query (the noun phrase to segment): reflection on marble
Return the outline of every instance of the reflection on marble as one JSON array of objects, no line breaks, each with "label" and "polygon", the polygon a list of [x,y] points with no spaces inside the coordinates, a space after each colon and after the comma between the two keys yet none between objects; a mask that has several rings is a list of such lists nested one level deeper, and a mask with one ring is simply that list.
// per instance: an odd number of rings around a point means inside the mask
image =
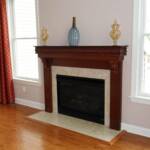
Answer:
[{"label": "reflection on marble", "polygon": [[37,113],[36,113],[28,117],[32,119],[33,119],[47,123],[60,127],[74,131],[85,135],[93,137],[98,139],[103,140],[107,142],[109,142],[115,138],[120,132],[120,131],[113,130],[108,128],[103,125],[80,119],[64,115],[56,113],[49,113],[42,111]]}]

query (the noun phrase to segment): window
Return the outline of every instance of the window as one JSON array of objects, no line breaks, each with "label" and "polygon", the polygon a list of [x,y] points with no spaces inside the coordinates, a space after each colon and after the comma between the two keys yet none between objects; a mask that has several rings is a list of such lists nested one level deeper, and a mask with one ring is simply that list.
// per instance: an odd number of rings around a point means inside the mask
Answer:
[{"label": "window", "polygon": [[133,36],[134,34],[133,43],[133,54],[132,79],[133,79],[132,86],[132,96],[138,97],[141,98],[150,99],[150,0],[134,0],[134,7],[135,5],[134,12],[134,29]]},{"label": "window", "polygon": [[34,46],[38,45],[37,44],[37,24],[36,5],[36,0],[10,0],[10,13],[9,17],[11,21],[10,21],[12,50],[13,60],[13,70],[14,78],[20,79],[31,80],[38,80],[39,76],[38,69],[38,59],[36,53],[35,55],[35,50]]},{"label": "window", "polygon": [[144,47],[143,45],[144,53],[144,60],[143,67],[144,65],[143,74],[142,90],[142,92],[149,95],[150,97],[150,1],[148,0],[146,0],[145,3],[145,14],[144,29]]}]

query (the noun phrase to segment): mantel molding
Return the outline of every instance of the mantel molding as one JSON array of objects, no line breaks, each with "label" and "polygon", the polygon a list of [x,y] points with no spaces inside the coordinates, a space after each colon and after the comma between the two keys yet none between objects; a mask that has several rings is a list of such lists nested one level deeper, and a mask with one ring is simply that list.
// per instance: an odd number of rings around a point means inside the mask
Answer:
[{"label": "mantel molding", "polygon": [[45,110],[49,112],[52,112],[52,79],[51,66],[62,66],[73,67],[88,68],[107,69],[111,71],[110,92],[110,128],[115,129],[120,129],[121,121],[121,113],[122,91],[122,66],[124,57],[127,53],[127,46],[78,46],[74,47],[64,46],[37,46],[36,48],[36,52],[41,59],[42,59],[44,66],[44,76],[45,98]]}]

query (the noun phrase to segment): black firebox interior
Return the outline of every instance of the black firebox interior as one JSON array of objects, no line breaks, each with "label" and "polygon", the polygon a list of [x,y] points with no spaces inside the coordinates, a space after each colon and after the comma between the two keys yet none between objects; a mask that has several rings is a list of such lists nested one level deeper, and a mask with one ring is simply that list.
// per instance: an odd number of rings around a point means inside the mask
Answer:
[{"label": "black firebox interior", "polygon": [[101,79],[97,79],[80,77],[67,76],[61,75],[57,75],[57,84],[58,104],[58,112],[67,115],[72,116],[83,119],[99,123],[104,124],[104,112],[105,88],[105,81]]}]

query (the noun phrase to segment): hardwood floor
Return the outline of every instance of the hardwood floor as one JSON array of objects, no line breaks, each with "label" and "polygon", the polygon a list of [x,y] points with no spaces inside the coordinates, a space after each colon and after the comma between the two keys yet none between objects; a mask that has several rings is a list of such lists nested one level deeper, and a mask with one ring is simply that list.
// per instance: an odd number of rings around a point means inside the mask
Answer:
[{"label": "hardwood floor", "polygon": [[30,108],[17,105],[5,106],[0,105],[0,150],[150,150],[150,138],[147,138],[127,133],[117,142],[113,145],[111,146],[103,144],[97,140],[81,135],[77,133],[71,132],[67,130],[49,125],[41,123],[31,120],[27,119],[27,116],[38,111],[39,110],[32,109]]}]

